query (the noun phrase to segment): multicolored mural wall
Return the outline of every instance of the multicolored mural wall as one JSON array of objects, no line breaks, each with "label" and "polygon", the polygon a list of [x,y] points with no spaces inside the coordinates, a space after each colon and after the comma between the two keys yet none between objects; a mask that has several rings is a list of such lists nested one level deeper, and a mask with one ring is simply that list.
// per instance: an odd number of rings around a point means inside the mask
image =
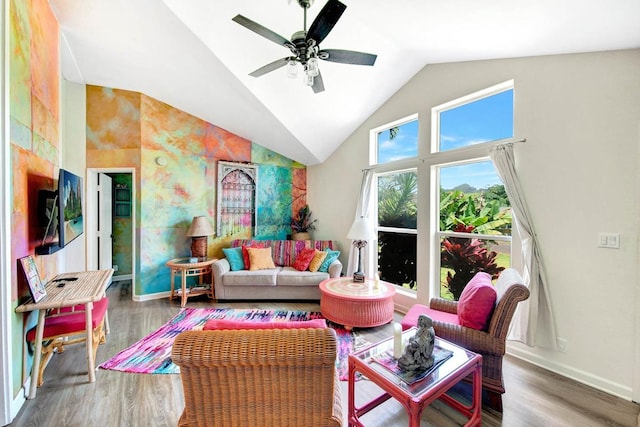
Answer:
[{"label": "multicolored mural wall", "polygon": [[[21,390],[22,382],[27,376],[28,366],[19,362],[26,352],[24,339],[25,323],[28,327],[36,323],[30,318],[25,321],[23,314],[15,314],[13,309],[30,295],[18,263],[19,258],[33,253],[42,236],[42,231],[37,222],[36,208],[39,189],[53,190],[60,163],[60,116],[59,29],[58,24],[46,0],[9,0],[9,116],[12,190],[11,199],[11,247],[12,271],[11,296],[13,316],[11,320],[13,353],[11,357],[14,362],[12,388],[15,398]],[[61,254],[35,258],[40,275],[46,280],[59,273],[57,268]]]},{"label": "multicolored mural wall", "polygon": [[[165,263],[171,258],[190,256],[190,240],[186,232],[194,216],[206,215],[216,229],[217,165],[218,160],[258,165],[258,173],[256,197],[257,223],[254,231],[257,239],[285,239],[291,230],[289,225],[292,214],[306,203],[306,168],[302,165],[218,127],[143,94],[128,91],[87,85],[87,168],[112,168],[129,167],[135,169],[136,218],[135,222],[137,249],[135,295],[144,295],[168,291],[170,287],[170,275]],[[249,229],[242,227],[223,236],[209,237],[209,256],[221,257],[223,248],[233,239],[252,237]]]}]

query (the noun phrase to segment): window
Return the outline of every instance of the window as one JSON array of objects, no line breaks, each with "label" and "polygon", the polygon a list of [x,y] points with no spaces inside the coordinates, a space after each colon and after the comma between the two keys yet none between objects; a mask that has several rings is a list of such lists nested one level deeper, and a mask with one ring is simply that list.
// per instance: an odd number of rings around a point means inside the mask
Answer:
[{"label": "window", "polygon": [[372,147],[373,151],[370,161],[371,164],[383,164],[403,159],[414,158],[418,157],[418,123],[417,116],[415,115],[386,125],[376,129],[372,130],[372,138],[375,142]]},{"label": "window", "polygon": [[433,122],[437,131],[433,139],[435,151],[441,153],[453,150],[459,150],[457,154],[440,163],[434,163],[433,167],[437,181],[436,214],[438,218],[435,243],[439,249],[433,254],[439,254],[435,260],[437,277],[434,281],[439,288],[433,292],[444,298],[457,300],[467,283],[477,272],[482,271],[497,276],[502,268],[510,267],[511,253],[511,234],[512,212],[503,186],[487,153],[467,148],[474,145],[513,137],[513,91],[512,81],[433,109]]},{"label": "window", "polygon": [[418,117],[415,115],[375,129],[371,133],[372,150],[371,164],[390,164],[386,171],[376,174],[377,214],[378,247],[377,254],[377,268],[381,279],[409,289],[416,289],[417,203],[418,176],[416,168],[402,169],[400,165],[394,167],[393,162],[410,159],[416,160],[418,155]]},{"label": "window", "polygon": [[408,289],[415,289],[416,285],[417,209],[417,189],[418,181],[416,169],[377,175],[378,211],[378,269],[381,279]]},{"label": "window", "polygon": [[374,175],[371,197],[378,203],[371,203],[370,218],[377,218],[377,267],[382,279],[400,286],[394,299],[398,305],[410,306],[418,300],[424,304],[433,295],[456,300],[472,274],[478,271],[492,272],[511,263],[511,234],[512,214],[504,188],[489,157],[491,148],[497,144],[513,138],[515,83],[508,81],[432,108],[431,138],[420,137],[418,116],[414,115],[372,130],[370,134],[370,161]]}]

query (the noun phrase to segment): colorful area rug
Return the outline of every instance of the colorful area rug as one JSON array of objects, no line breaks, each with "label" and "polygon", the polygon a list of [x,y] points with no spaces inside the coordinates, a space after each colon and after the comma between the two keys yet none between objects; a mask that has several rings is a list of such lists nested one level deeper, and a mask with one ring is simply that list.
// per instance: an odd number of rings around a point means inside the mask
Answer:
[{"label": "colorful area rug", "polygon": [[[322,318],[321,314],[316,312],[277,310],[210,308],[183,308],[180,312],[159,329],[143,338],[129,347],[121,351],[98,366],[103,369],[134,373],[161,374],[168,374],[179,373],[179,367],[173,363],[170,357],[173,343],[179,333],[189,330],[201,330],[206,322],[211,319],[223,319],[252,322],[272,322],[303,321]],[[355,333],[348,331],[342,327],[327,321],[328,325],[336,331],[338,350],[338,356],[336,364],[341,380],[347,380],[348,372],[347,355],[368,343]]]}]

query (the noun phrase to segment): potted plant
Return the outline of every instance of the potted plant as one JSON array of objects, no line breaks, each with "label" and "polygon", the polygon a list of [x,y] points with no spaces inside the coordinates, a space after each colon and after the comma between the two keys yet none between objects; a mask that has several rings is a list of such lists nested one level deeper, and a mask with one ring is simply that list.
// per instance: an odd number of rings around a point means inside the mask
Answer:
[{"label": "potted plant", "polygon": [[312,213],[310,210],[308,204],[303,207],[299,209],[297,216],[291,218],[290,224],[292,229],[292,240],[310,240],[311,238],[309,231],[315,230],[315,224],[317,221],[317,219],[312,220],[311,217]]}]

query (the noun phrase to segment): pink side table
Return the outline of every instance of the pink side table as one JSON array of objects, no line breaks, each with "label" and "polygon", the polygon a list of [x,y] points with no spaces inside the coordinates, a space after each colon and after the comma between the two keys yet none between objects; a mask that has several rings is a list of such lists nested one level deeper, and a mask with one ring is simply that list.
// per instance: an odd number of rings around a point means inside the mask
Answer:
[{"label": "pink side table", "polygon": [[393,298],[395,294],[395,289],[393,285],[387,282],[379,281],[377,288],[373,279],[366,278],[364,283],[354,283],[351,277],[329,279],[322,281],[319,286],[321,292],[320,311],[325,318],[335,323],[343,325],[349,330],[355,327],[374,327],[388,323],[393,320],[394,309]]}]

